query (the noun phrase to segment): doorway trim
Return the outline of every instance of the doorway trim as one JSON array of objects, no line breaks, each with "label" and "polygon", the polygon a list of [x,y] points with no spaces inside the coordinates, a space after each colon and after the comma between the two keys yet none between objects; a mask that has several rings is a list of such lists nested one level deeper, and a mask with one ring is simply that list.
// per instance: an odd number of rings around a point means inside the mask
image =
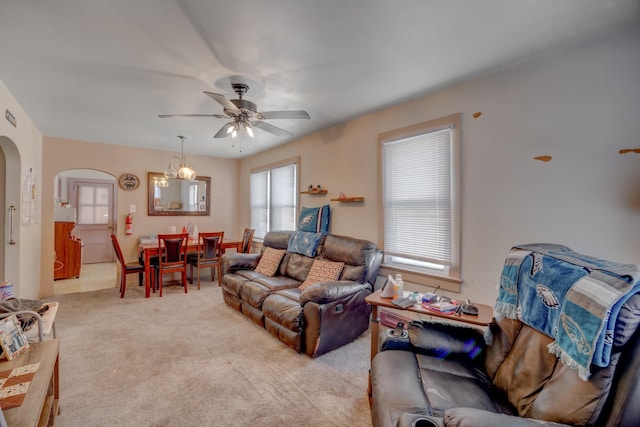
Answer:
[{"label": "doorway trim", "polygon": [[[8,280],[18,287],[15,294],[20,295],[19,289],[20,283],[20,269],[21,223],[21,183],[22,179],[20,154],[16,145],[10,138],[4,135],[0,135],[0,150],[2,151],[3,165],[0,169],[0,180],[3,184],[0,194],[0,219],[3,225],[0,229],[0,235],[3,243],[0,249],[0,280]],[[13,213],[13,225],[10,224],[9,209],[12,205],[17,209]],[[15,244],[9,245],[9,234],[13,226],[13,239]]]}]

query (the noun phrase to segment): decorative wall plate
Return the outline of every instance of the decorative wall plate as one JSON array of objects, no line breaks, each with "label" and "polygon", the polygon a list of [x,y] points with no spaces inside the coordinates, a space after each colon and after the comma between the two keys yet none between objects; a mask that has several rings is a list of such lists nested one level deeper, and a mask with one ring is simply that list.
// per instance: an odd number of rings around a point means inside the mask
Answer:
[{"label": "decorative wall plate", "polygon": [[119,178],[119,185],[123,190],[130,191],[137,189],[139,186],[140,182],[139,178],[135,175],[130,173],[124,173]]}]

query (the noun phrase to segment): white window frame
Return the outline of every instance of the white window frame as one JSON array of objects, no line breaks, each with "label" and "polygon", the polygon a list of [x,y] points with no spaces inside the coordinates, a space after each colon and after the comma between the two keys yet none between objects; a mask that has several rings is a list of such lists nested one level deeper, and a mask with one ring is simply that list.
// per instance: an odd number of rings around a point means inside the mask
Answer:
[{"label": "white window frame", "polygon": [[[290,227],[284,227],[284,228],[294,230],[297,221],[298,209],[299,167],[300,159],[298,157],[288,159],[275,163],[254,168],[250,170],[250,222],[251,228],[255,229],[254,239],[258,241],[262,241],[266,233],[273,230],[283,228],[275,226],[276,222],[272,212],[277,208],[273,204],[274,183],[272,181],[271,176],[274,170],[285,167],[293,166],[295,169],[293,174],[294,178],[291,188],[291,194],[284,196],[290,196],[291,210],[290,214],[292,222]],[[264,193],[260,194],[255,193],[258,189],[252,184],[254,175],[266,173],[267,180],[263,189]],[[262,213],[257,213],[258,209],[266,212],[266,225],[262,227],[261,222],[265,220]],[[258,203],[264,203],[259,206]],[[259,197],[260,201],[256,202]]]},{"label": "white window frame", "polygon": [[461,196],[460,192],[461,162],[460,156],[461,146],[461,114],[454,114],[448,116],[381,134],[379,138],[381,176],[381,233],[384,249],[385,245],[385,217],[388,213],[385,197],[386,180],[391,178],[386,174],[385,145],[399,142],[406,139],[447,129],[450,129],[449,164],[450,194],[450,256],[448,262],[438,261],[425,257],[408,254],[389,253],[385,252],[381,274],[403,273],[403,280],[430,286],[437,286],[454,291],[460,291],[461,280],[460,275],[460,240]]}]

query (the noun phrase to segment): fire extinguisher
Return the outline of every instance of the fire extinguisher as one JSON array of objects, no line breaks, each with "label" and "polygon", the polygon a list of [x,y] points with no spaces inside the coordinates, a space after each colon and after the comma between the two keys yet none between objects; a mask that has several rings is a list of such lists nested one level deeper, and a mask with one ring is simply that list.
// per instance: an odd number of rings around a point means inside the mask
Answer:
[{"label": "fire extinguisher", "polygon": [[127,213],[125,224],[125,234],[128,235],[132,235],[133,233],[132,225],[133,221],[133,218],[130,212],[128,215]]}]

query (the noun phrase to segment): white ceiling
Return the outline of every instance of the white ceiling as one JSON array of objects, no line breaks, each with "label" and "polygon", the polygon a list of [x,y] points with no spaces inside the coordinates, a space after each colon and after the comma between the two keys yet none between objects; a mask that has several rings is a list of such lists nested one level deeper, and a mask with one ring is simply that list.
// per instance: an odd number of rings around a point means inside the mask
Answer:
[{"label": "white ceiling", "polygon": [[258,104],[258,110],[308,110],[311,120],[271,120],[267,122],[295,133],[294,139],[423,94],[464,79],[517,63],[544,52],[638,23],[640,0],[627,0],[199,0],[0,0],[0,77],[44,135],[90,141],[179,151],[178,134],[192,137],[185,144],[185,152],[236,159],[290,141],[257,129],[255,140],[242,137],[242,149],[229,138],[213,140],[213,136],[228,120],[216,118],[158,118],[158,114],[222,114],[222,106],[202,93],[207,90],[235,98],[229,83],[237,80],[251,86],[245,98]]}]

